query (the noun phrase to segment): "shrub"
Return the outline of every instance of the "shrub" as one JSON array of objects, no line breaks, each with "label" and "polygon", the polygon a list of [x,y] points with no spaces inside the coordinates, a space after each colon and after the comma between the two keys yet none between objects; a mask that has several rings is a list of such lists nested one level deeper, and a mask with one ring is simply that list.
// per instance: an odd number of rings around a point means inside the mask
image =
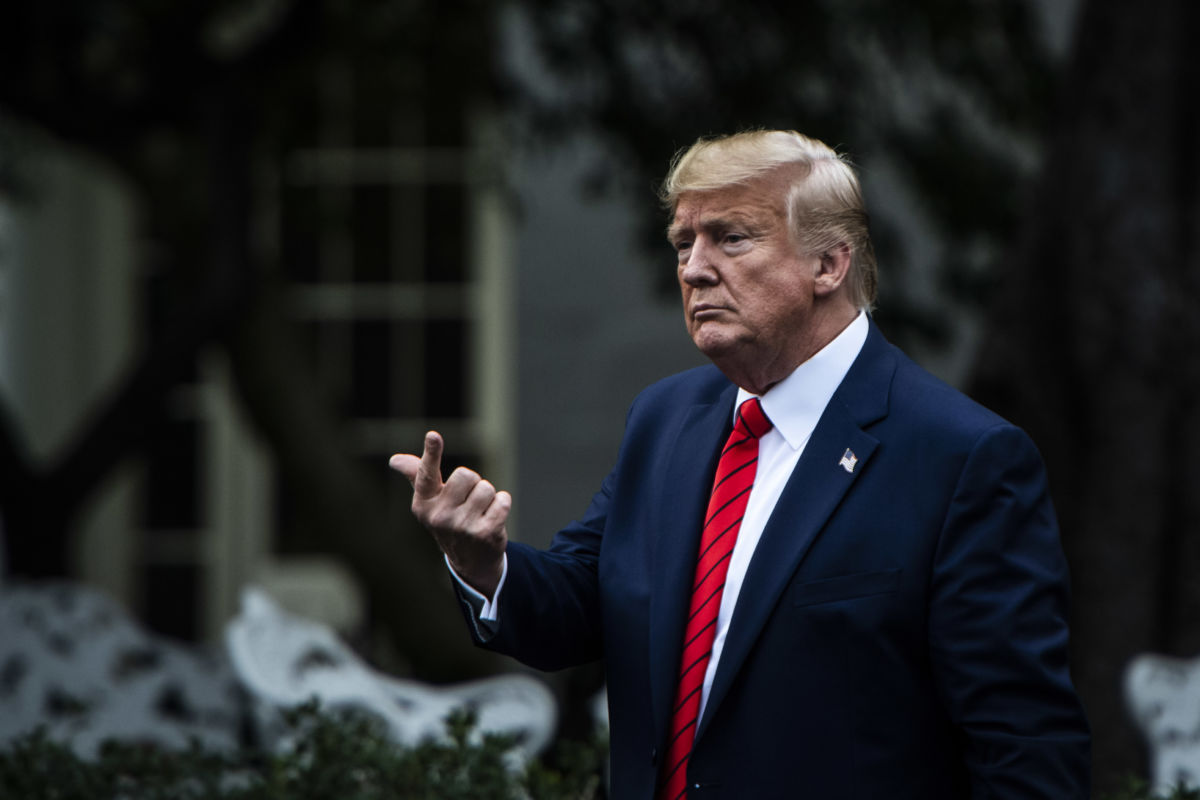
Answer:
[{"label": "shrub", "polygon": [[1130,777],[1125,780],[1125,785],[1115,793],[1105,795],[1101,800],[1200,800],[1200,788],[1187,788],[1181,785],[1176,786],[1166,795],[1155,793],[1149,783],[1139,778]]},{"label": "shrub", "polygon": [[535,761],[516,769],[511,758],[513,739],[475,731],[475,718],[470,712],[456,712],[446,719],[447,738],[406,748],[391,742],[378,719],[362,713],[331,713],[311,704],[289,714],[286,723],[292,744],[284,753],[267,753],[251,750],[223,753],[195,746],[182,752],[123,742],[106,742],[95,760],[80,760],[67,746],[51,740],[39,731],[16,740],[0,752],[0,798],[31,800],[583,800],[600,798],[606,743],[602,740],[561,744],[552,761]]}]

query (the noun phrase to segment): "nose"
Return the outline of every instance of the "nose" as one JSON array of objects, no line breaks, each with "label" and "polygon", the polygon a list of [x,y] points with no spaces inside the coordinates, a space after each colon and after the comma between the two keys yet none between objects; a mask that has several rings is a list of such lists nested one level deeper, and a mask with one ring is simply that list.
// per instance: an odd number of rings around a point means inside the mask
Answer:
[{"label": "nose", "polygon": [[697,237],[687,254],[686,261],[681,261],[679,265],[679,277],[681,282],[693,287],[718,283],[719,276],[714,264],[712,248],[702,237]]}]

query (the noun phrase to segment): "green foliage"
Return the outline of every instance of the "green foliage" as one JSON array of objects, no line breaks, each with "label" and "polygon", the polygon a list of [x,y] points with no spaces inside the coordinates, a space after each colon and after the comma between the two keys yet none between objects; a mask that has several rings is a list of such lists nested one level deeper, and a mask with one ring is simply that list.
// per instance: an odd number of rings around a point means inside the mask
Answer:
[{"label": "green foliage", "polygon": [[1104,795],[1100,800],[1200,800],[1200,788],[1187,788],[1181,785],[1177,785],[1166,795],[1155,793],[1149,783],[1142,779],[1134,777],[1130,777],[1125,780],[1125,785],[1114,793]]},{"label": "green foliage", "polygon": [[17,740],[0,753],[0,797],[28,800],[286,800],[564,800],[587,800],[598,797],[606,749],[604,741],[564,744],[555,756],[556,766],[540,762],[513,769],[512,738],[477,732],[472,712],[455,712],[446,719],[447,737],[405,749],[389,740],[379,719],[362,713],[330,713],[310,704],[290,714],[285,720],[292,745],[285,753],[213,752],[196,745],[182,752],[128,743],[107,742],[94,761],[81,760],[67,747],[38,732]]}]

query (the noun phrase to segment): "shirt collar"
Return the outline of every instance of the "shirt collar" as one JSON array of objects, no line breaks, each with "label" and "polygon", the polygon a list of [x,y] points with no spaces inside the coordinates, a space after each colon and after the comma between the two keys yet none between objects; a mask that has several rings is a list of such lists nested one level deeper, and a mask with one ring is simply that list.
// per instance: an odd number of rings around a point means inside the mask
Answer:
[{"label": "shirt collar", "polygon": [[[868,319],[865,311],[860,311],[856,318],[836,337],[823,348],[796,368],[789,376],[771,388],[760,398],[764,412],[792,449],[798,449],[807,441],[830,400],[864,345],[869,329]],[[735,422],[737,410],[745,400],[756,396],[739,387],[734,408]]]}]

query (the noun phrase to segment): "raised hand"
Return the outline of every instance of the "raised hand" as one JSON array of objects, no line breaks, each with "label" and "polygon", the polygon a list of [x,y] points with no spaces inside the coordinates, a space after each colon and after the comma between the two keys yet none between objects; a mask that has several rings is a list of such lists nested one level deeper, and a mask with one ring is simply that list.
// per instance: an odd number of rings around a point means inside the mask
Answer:
[{"label": "raised hand", "polygon": [[502,573],[504,552],[507,542],[506,522],[512,505],[511,495],[505,491],[497,491],[493,485],[470,469],[458,466],[443,483],[441,471],[441,461],[444,445],[441,435],[432,431],[426,433],[423,453],[420,458],[410,454],[397,454],[390,457],[389,466],[404,475],[414,487],[413,514],[430,532],[460,577],[487,597],[493,597]]}]

